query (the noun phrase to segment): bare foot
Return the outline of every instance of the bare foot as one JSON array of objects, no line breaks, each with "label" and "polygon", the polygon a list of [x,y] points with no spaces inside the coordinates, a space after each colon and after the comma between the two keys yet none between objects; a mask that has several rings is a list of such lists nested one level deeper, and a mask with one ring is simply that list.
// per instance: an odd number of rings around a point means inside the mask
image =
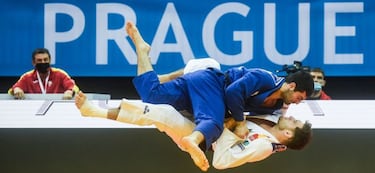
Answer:
[{"label": "bare foot", "polygon": [[126,31],[133,42],[136,48],[137,53],[140,54],[148,56],[150,49],[150,45],[144,41],[138,30],[138,29],[134,24],[133,22],[127,22],[126,27]]},{"label": "bare foot", "polygon": [[207,171],[209,167],[209,163],[204,153],[194,141],[195,140],[188,136],[187,136],[183,138],[182,139],[180,143],[181,147],[184,151],[185,151],[189,153],[195,164],[197,166],[203,171]]},{"label": "bare foot", "polygon": [[75,98],[75,104],[78,109],[80,109],[86,100],[87,98],[85,94],[81,91],[79,91]]},{"label": "bare foot", "polygon": [[149,71],[153,71],[152,65],[150,60],[149,55],[150,49],[151,49],[149,44],[144,41],[137,28],[132,22],[127,22],[126,27],[126,31],[133,42],[136,48],[137,58],[138,63],[137,68],[137,74],[140,75]]},{"label": "bare foot", "polygon": [[[103,109],[96,106],[89,101],[84,93],[80,91],[76,96],[75,99],[75,104],[77,108],[78,108],[81,113],[81,115],[87,117],[91,116],[94,117],[98,117],[102,116]],[[106,117],[106,113],[104,113],[105,115]]]}]

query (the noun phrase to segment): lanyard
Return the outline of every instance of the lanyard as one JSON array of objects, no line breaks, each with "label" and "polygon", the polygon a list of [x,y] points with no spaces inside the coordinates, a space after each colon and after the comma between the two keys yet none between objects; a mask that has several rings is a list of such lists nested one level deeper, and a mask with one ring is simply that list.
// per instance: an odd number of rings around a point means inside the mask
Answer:
[{"label": "lanyard", "polygon": [[43,88],[43,84],[41,78],[39,74],[39,72],[37,72],[37,76],[39,85],[42,92],[42,94],[46,94],[48,83],[50,73],[48,71],[48,74],[45,80],[45,84]]}]

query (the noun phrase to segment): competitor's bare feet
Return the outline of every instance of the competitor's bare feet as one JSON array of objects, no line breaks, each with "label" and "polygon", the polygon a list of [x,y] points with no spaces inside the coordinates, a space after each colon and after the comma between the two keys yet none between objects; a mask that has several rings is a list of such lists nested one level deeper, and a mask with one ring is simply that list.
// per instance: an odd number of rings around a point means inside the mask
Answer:
[{"label": "competitor's bare feet", "polygon": [[134,25],[134,23],[129,21],[126,25],[126,32],[127,32],[129,36],[132,40],[136,48],[138,54],[139,53],[145,53],[148,57],[148,54],[150,50],[150,45],[144,41],[142,37],[139,32],[138,28]]},{"label": "competitor's bare feet", "polygon": [[209,163],[204,153],[199,147],[197,143],[195,141],[191,136],[185,136],[187,137],[183,137],[180,143],[180,148],[189,153],[195,164],[197,166],[203,171],[207,171],[209,167]]},{"label": "competitor's bare feet", "polygon": [[76,95],[75,100],[75,104],[81,113],[82,116],[89,117],[106,117],[106,114],[105,110],[96,106],[89,101],[88,100],[85,94],[81,91]]},{"label": "competitor's bare feet", "polygon": [[149,57],[150,48],[151,49],[149,44],[144,41],[138,29],[134,24],[133,22],[129,21],[126,25],[126,31],[133,42],[133,43],[135,46],[137,54],[138,60],[138,75],[142,74],[148,71],[152,71],[153,70]]}]

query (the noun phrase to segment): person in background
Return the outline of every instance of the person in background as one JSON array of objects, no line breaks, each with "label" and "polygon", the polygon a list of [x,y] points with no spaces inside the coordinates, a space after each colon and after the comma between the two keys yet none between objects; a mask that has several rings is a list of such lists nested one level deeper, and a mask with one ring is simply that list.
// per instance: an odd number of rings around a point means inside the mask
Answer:
[{"label": "person in background", "polygon": [[323,87],[324,87],[326,83],[324,71],[320,68],[314,68],[310,70],[310,73],[313,78],[314,82],[314,91],[312,95],[307,99],[311,100],[331,100],[331,97],[328,95],[323,91]]},{"label": "person in background", "polygon": [[8,90],[8,94],[12,95],[16,99],[25,99],[25,93],[38,93],[42,94],[53,93],[63,93],[63,99],[72,99],[75,93],[79,92],[79,89],[75,82],[64,70],[57,68],[51,67],[50,64],[51,58],[48,49],[44,48],[38,48],[33,51],[32,56],[32,64],[35,68],[23,74],[15,84]]}]

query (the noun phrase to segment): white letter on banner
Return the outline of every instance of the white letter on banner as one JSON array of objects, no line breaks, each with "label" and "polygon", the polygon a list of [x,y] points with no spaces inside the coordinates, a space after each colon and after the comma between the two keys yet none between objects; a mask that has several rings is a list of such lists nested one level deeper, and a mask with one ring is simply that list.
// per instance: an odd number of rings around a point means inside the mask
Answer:
[{"label": "white letter on banner", "polygon": [[[168,3],[154,37],[153,41],[151,45],[152,49],[151,48],[150,55],[152,64],[156,63],[161,52],[180,52],[186,64],[190,59],[194,58],[194,56],[187,37],[177,12],[175,8],[173,3]],[[170,26],[174,34],[177,43],[164,43],[168,30],[169,26]]]},{"label": "white letter on banner", "polygon": [[[136,64],[137,62],[136,54],[129,43],[126,39],[127,34],[125,30],[126,20],[130,20],[136,23],[136,16],[134,11],[130,7],[123,4],[117,3],[102,3],[96,5],[96,20],[97,18],[96,25],[96,64],[108,64],[108,40],[114,40],[117,45],[130,64]],[[109,14],[117,14],[127,18],[126,19],[122,27],[117,29],[109,30],[108,27],[108,18]]]},{"label": "white letter on banner", "polygon": [[232,2],[228,3],[222,4],[216,7],[209,13],[204,22],[202,34],[203,44],[208,55],[212,57],[222,64],[227,65],[236,65],[244,63],[252,60],[253,56],[253,31],[235,31],[233,34],[233,41],[242,41],[241,48],[241,53],[235,55],[231,55],[223,53],[222,51],[218,49],[215,39],[215,26],[218,20],[224,15],[228,13],[236,13],[241,15],[245,17],[249,12],[250,8],[246,5],[241,3]]},{"label": "white letter on banner", "polygon": [[[44,46],[49,49],[51,56],[51,64],[54,64],[55,62],[56,43],[61,42],[68,42],[74,40],[79,37],[82,33],[84,29],[85,25],[85,18],[83,12],[79,8],[75,6],[70,4],[60,3],[46,3],[44,7],[45,7],[44,12]],[[67,31],[63,32],[56,32],[56,14],[60,13],[68,15],[73,18],[73,25],[71,29]]]},{"label": "white letter on banner", "polygon": [[[308,55],[310,44],[310,3],[303,3],[299,4],[298,21],[298,47],[296,51],[292,54],[287,55],[283,55],[278,52],[276,48],[276,26],[275,3],[266,3],[264,13],[265,20],[264,21],[264,46],[266,55],[273,63],[282,65],[283,64],[292,64],[294,60],[301,61]],[[291,34],[293,33],[288,33]]]},{"label": "white letter on banner", "polygon": [[355,36],[355,27],[336,26],[336,13],[348,13],[363,12],[363,3],[357,2],[359,3],[325,3],[324,6],[324,64],[363,64],[363,54],[336,54],[336,37],[341,36]]}]

